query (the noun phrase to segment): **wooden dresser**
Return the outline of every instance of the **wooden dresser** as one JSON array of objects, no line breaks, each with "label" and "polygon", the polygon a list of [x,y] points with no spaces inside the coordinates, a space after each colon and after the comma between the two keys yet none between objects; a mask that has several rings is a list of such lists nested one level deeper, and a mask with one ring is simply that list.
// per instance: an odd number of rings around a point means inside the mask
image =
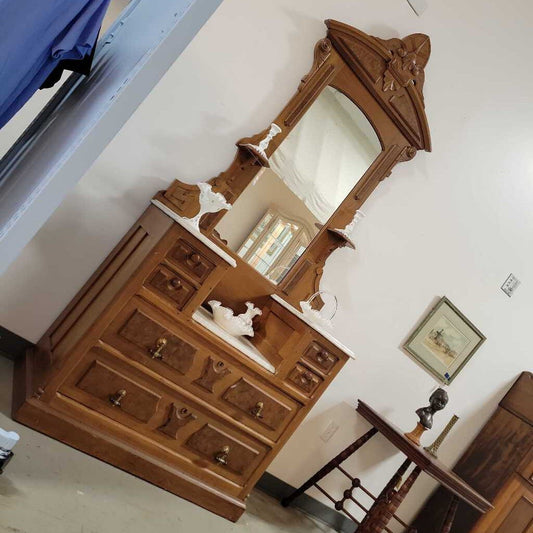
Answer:
[{"label": "wooden dresser", "polygon": [[[347,360],[348,354],[308,325],[301,318],[271,298],[263,298],[263,317],[257,327],[257,345],[270,346],[272,364],[267,360],[260,364],[192,318],[218,285],[224,285],[226,275],[236,273],[230,258],[223,258],[157,208],[151,205],[39,342],[36,350],[17,366],[13,418],[25,424],[199,504],[234,521],[244,512],[244,499],[280,449]],[[209,314],[204,310],[202,316],[209,321]]]},{"label": "wooden dresser", "polygon": [[[495,412],[454,467],[454,471],[464,479],[494,505],[494,509],[481,517],[479,512],[460,503],[451,533],[531,533],[533,529],[533,373],[523,372],[501,402]],[[412,525],[421,533],[437,533],[439,521],[445,514],[451,495],[443,488],[439,488],[428,500]]]},{"label": "wooden dresser", "polygon": [[[318,307],[327,302],[316,296],[328,257],[342,246],[356,247],[350,238],[361,207],[397,164],[412,160],[420,150],[430,151],[431,143],[423,96],[424,72],[431,50],[429,37],[422,34],[383,40],[336,21],[327,20],[327,36],[316,43],[311,68],[284,109],[263,131],[237,142],[237,154],[227,170],[206,182],[193,185],[175,180],[166,191],[159,192],[150,206],[38,343],[16,367],[13,414],[16,420],[110,463],[234,521],[244,512],[246,496],[278,452],[353,353],[294,309],[314,295]],[[292,132],[307,143],[312,165],[321,167],[321,175],[301,188],[282,177],[308,175],[286,166],[274,177],[267,168],[276,149],[285,147],[293,163],[296,156],[284,142]],[[230,337],[216,328],[207,309],[209,300],[216,300],[239,315],[249,300],[263,313],[254,323],[252,341]],[[277,200],[285,202],[275,225],[258,227]],[[238,251],[251,242],[257,258],[247,263]],[[256,191],[275,177],[268,197]],[[220,223],[226,230],[247,230],[239,237],[223,232]],[[333,158],[331,150],[338,145],[346,147]],[[323,127],[327,118],[332,129]]]}]

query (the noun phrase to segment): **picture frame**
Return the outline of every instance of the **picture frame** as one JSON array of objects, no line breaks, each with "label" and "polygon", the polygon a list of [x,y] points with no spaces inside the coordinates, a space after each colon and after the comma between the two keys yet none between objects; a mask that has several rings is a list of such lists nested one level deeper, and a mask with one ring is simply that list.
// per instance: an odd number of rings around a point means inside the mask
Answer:
[{"label": "picture frame", "polygon": [[440,382],[444,384],[450,384],[464,367],[487,338],[452,303],[445,295],[429,312],[403,345],[404,350]]}]

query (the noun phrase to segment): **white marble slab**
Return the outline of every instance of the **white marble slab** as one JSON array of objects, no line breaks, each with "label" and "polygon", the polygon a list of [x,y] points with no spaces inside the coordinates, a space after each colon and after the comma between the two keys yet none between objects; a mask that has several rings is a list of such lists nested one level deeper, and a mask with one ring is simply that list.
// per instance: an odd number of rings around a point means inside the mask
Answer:
[{"label": "white marble slab", "polygon": [[235,337],[227,332],[217,324],[215,322],[211,313],[200,306],[192,315],[193,320],[200,324],[238,350],[246,356],[270,372],[275,374],[275,368],[257,349],[249,340],[244,337]]},{"label": "white marble slab", "polygon": [[206,236],[189,223],[187,219],[181,217],[167,206],[158,200],[152,198],[151,203],[161,210],[185,229],[220,257],[233,267],[235,268],[237,264],[234,258],[218,246]]},{"label": "white marble slab", "polygon": [[329,341],[345,353],[351,358],[355,358],[355,354],[347,347],[343,344],[330,333],[318,325],[312,322],[299,311],[279,296],[275,294],[271,294],[271,298],[281,305],[286,309],[295,315]]}]

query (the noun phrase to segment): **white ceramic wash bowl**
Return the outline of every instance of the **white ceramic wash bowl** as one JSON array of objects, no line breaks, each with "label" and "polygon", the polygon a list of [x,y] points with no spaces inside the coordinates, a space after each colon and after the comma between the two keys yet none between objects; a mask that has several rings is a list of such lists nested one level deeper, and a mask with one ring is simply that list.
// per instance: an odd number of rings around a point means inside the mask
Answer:
[{"label": "white ceramic wash bowl", "polygon": [[208,304],[211,308],[213,313],[213,318],[216,324],[232,335],[237,337],[244,335],[251,337],[254,337],[254,331],[252,325],[252,319],[256,316],[262,314],[262,311],[254,306],[254,304],[250,302],[246,302],[247,311],[244,313],[239,315],[235,315],[232,309],[222,306],[221,302],[214,300],[208,301]]}]

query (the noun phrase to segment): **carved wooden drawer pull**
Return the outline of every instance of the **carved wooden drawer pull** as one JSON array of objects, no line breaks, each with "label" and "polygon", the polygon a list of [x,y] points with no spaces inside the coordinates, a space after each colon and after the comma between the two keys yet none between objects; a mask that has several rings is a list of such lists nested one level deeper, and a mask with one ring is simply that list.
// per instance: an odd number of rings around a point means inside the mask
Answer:
[{"label": "carved wooden drawer pull", "polygon": [[194,265],[198,265],[201,263],[201,259],[199,255],[196,253],[192,253],[189,257],[192,263],[196,264]]},{"label": "carved wooden drawer pull", "polygon": [[310,372],[306,372],[302,374],[301,373],[300,379],[303,384],[308,384],[306,383],[312,382],[312,375]]},{"label": "carved wooden drawer pull", "polygon": [[251,409],[251,414],[256,418],[261,419],[263,418],[263,414],[264,404],[262,401],[258,401],[255,406]]},{"label": "carved wooden drawer pull", "polygon": [[121,389],[114,394],[109,396],[109,400],[112,405],[116,407],[121,407],[121,400],[126,396],[127,392],[125,389]]},{"label": "carved wooden drawer pull", "polygon": [[158,339],[155,348],[150,349],[150,353],[152,358],[161,360],[163,357],[162,351],[168,343],[167,339],[163,338]]},{"label": "carved wooden drawer pull", "polygon": [[216,453],[214,458],[216,462],[222,465],[227,465],[229,453],[230,453],[230,447],[226,445],[222,449],[222,450]]},{"label": "carved wooden drawer pull", "polygon": [[324,351],[320,351],[322,352],[318,352],[316,359],[318,363],[322,365],[330,363],[333,359],[330,354]]},{"label": "carved wooden drawer pull", "polygon": [[173,278],[167,282],[167,288],[170,290],[177,290],[182,289],[182,283],[180,279],[178,278]]}]

